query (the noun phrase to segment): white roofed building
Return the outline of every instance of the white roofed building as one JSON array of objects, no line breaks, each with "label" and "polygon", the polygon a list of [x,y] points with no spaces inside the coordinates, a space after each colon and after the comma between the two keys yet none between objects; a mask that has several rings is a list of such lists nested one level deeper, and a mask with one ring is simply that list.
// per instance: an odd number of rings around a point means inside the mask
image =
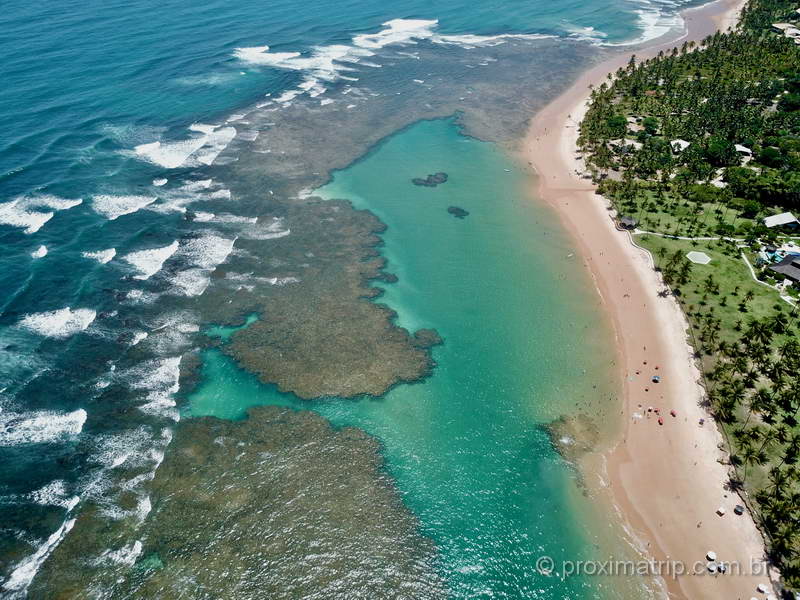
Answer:
[{"label": "white roofed building", "polygon": [[768,228],[781,227],[796,228],[800,223],[794,215],[790,212],[783,213],[767,217],[764,219],[764,223]]}]

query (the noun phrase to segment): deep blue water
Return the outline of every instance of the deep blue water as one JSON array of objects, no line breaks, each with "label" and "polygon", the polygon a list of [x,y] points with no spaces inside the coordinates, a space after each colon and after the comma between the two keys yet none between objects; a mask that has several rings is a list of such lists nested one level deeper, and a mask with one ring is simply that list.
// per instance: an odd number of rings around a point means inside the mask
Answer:
[{"label": "deep blue water", "polygon": [[[192,300],[206,287],[210,270],[227,257],[237,233],[217,218],[205,228],[201,242],[181,241],[185,205],[200,200],[224,200],[226,191],[202,173],[229,141],[237,110],[268,98],[278,117],[284,104],[274,100],[305,82],[310,85],[297,101],[325,102],[325,91],[359,78],[367,82],[370,68],[352,61],[376,61],[385,52],[431,44],[445,53],[454,48],[487,43],[464,35],[537,34],[565,39],[565,53],[576,44],[624,44],[674,27],[679,0],[494,0],[490,2],[401,0],[390,3],[330,0],[301,4],[287,0],[191,3],[173,1],[107,2],[8,3],[0,13],[0,82],[0,338],[0,584],[15,572],[14,590],[25,590],[20,565],[31,566],[29,550],[46,548],[79,497],[107,498],[108,514],[118,512],[103,470],[128,462],[157,466],[177,416],[171,399],[177,388],[175,356],[199,326],[190,313]],[[394,30],[399,35],[354,42],[354,36]],[[190,273],[184,277],[159,270],[171,260]],[[390,77],[375,84],[381,93],[393,93]],[[216,130],[188,131],[192,123],[213,123]],[[110,431],[110,414],[123,416]],[[329,62],[332,52],[347,62]],[[408,25],[411,19],[438,21]],[[268,54],[251,48],[269,46]],[[343,45],[345,56],[331,49]],[[401,18],[393,27],[382,23]],[[167,285],[179,292],[163,293]],[[162,142],[160,149],[144,145]]]}]

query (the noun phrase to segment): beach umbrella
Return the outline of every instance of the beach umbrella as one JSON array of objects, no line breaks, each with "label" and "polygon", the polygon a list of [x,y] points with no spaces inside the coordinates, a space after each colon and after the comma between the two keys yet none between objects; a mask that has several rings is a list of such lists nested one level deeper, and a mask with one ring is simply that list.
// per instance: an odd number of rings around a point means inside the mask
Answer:
[{"label": "beach umbrella", "polygon": [[717,559],[717,555],[716,554],[714,551],[711,550],[707,552],[706,557],[709,561],[714,561]]},{"label": "beach umbrella", "polygon": [[766,585],[762,583],[759,583],[756,588],[758,592],[763,594],[767,592],[768,589]]},{"label": "beach umbrella", "polygon": [[715,563],[711,562],[709,562],[707,566],[709,573],[713,573],[715,572],[717,567],[716,567]]}]

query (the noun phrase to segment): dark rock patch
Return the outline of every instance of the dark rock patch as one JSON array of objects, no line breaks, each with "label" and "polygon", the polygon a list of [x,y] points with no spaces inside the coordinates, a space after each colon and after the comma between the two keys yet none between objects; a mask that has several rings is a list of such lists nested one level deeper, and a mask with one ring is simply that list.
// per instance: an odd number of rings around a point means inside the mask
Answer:
[{"label": "dark rock patch", "polygon": [[462,219],[469,215],[469,212],[462,208],[455,206],[451,206],[447,208],[447,212],[451,214],[457,218]]},{"label": "dark rock patch", "polygon": [[438,172],[434,174],[430,174],[425,178],[415,178],[411,180],[414,185],[428,187],[435,187],[440,184],[445,183],[448,179],[447,173],[442,172]]}]

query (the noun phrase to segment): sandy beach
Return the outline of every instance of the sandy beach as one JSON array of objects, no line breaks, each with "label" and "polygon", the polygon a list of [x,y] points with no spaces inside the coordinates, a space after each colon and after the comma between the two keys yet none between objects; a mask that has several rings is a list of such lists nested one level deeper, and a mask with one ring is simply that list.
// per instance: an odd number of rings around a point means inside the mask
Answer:
[{"label": "sandy beach", "polygon": [[[585,112],[590,85],[600,85],[608,73],[627,63],[632,52],[644,59],[690,39],[697,41],[736,22],[744,0],[721,0],[684,13],[686,28],[682,36],[658,40],[646,48],[634,48],[588,70],[568,91],[534,117],[523,145],[524,158],[537,171],[536,196],[555,208],[576,242],[613,322],[623,391],[621,439],[598,461],[605,466],[596,471],[595,485],[606,487],[645,556],[660,561],[680,561],[687,571],[700,570],[701,576],[663,577],[664,588],[671,598],[738,598],[765,597],[755,591],[758,583],[769,583],[763,565],[764,543],[749,514],[737,517],[732,510],[741,500],[724,488],[729,475],[720,446],[722,437],[701,403],[704,394],[699,382],[700,374],[687,341],[688,323],[673,297],[659,297],[658,292],[665,289],[648,253],[633,245],[630,235],[615,229],[606,200],[596,194],[591,182],[577,174],[584,169],[576,152],[577,126]],[[713,549],[721,560],[740,564],[741,575],[708,576],[705,555]],[[658,407],[666,420],[660,427],[654,414],[648,418],[647,407]],[[719,506],[728,510],[724,517],[715,514]],[[654,375],[662,376],[659,385],[650,381]],[[752,563],[762,573],[753,574]]]}]

